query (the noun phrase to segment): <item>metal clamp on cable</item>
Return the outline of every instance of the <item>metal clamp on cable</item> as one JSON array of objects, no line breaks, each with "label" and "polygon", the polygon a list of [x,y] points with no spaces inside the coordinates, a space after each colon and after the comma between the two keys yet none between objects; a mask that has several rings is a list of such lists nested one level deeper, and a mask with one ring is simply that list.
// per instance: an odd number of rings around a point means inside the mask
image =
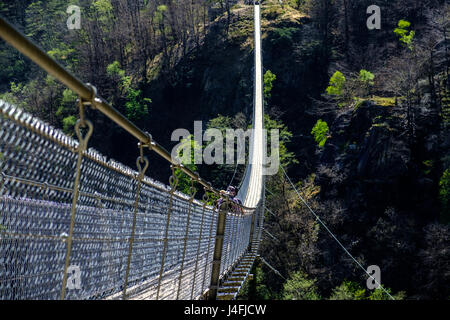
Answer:
[{"label": "metal clamp on cable", "polygon": [[199,174],[197,171],[193,172],[194,176],[195,177],[190,178],[193,179],[195,182],[200,183],[201,183],[201,179]]},{"label": "metal clamp on cable", "polygon": [[[149,165],[149,161],[147,157],[145,157],[143,153],[143,149],[144,145],[140,142],[139,141],[138,145],[140,152],[140,154],[138,158],[137,157],[136,165],[138,169],[138,180],[142,180]],[[144,163],[144,167],[141,166],[141,163]]]},{"label": "metal clamp on cable", "polygon": [[89,100],[81,99],[83,105],[88,105],[92,107],[94,109],[96,109],[96,104],[102,102],[100,98],[99,99],[97,95],[97,91],[96,87],[89,83],[86,83],[86,86],[90,89],[91,93],[91,98],[90,96]]},{"label": "metal clamp on cable", "polygon": [[179,180],[178,176],[175,173],[175,169],[181,167],[178,165],[172,165],[170,166],[172,173],[172,174],[169,178],[169,184],[171,188],[170,193],[174,193],[178,184]]},{"label": "metal clamp on cable", "polygon": [[151,151],[152,151],[154,146],[155,146],[155,142],[154,142],[151,134],[147,131],[145,133],[148,138],[148,142],[146,144],[142,145],[147,148]]},{"label": "metal clamp on cable", "polygon": [[194,186],[194,179],[191,179],[191,185],[188,190],[188,195],[190,198],[190,202],[192,202],[193,201],[195,196],[197,192],[197,190]]},{"label": "metal clamp on cable", "polygon": [[[88,141],[92,134],[93,130],[93,125],[91,121],[85,118],[85,111],[84,107],[85,103],[83,99],[79,96],[78,101],[80,117],[77,121],[75,125],[75,131],[77,136],[79,140],[79,151],[83,152],[87,149],[87,145]],[[88,131],[84,137],[83,136],[81,132],[80,127],[84,128],[88,127]]]}]

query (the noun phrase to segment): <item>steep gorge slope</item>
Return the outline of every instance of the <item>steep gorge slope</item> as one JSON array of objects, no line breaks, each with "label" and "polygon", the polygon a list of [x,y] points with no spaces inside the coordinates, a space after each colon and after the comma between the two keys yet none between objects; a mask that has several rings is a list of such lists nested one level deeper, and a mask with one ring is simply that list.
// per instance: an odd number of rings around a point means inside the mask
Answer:
[{"label": "steep gorge slope", "polygon": [[[148,126],[154,137],[167,146],[173,145],[170,139],[171,132],[177,128],[187,128],[192,134],[195,119],[205,122],[219,114],[231,116],[241,112],[249,119],[253,108],[253,6],[237,6],[231,13],[229,29],[227,33],[227,15],[218,18],[212,23],[201,46],[193,50],[176,65],[169,73],[159,74],[149,83],[146,94],[152,98],[151,113]],[[266,105],[266,112],[281,119],[290,129],[296,130],[311,143],[294,143],[288,147],[302,155],[313,154],[314,147],[309,132],[314,122],[314,118],[306,112],[310,97],[317,96],[327,76],[326,58],[321,50],[317,32],[308,17],[289,7],[281,9],[279,5],[263,7],[262,13],[263,61],[265,70],[271,70],[277,77],[272,96],[273,103]]]},{"label": "steep gorge slope", "polygon": [[[274,118],[282,120],[293,133],[292,142],[286,147],[294,152],[299,163],[288,168],[289,174],[308,196],[310,203],[347,248],[365,265],[377,264],[382,268],[382,281],[395,291],[405,290],[412,298],[445,298],[449,296],[449,226],[439,222],[442,210],[439,200],[439,181],[446,166],[444,159],[448,154],[448,131],[441,129],[442,121],[435,105],[430,104],[430,86],[422,86],[419,92],[423,99],[416,102],[417,117],[415,140],[407,138],[406,109],[401,105],[385,106],[376,101],[339,108],[338,103],[323,103],[321,95],[325,90],[330,76],[336,69],[344,68],[347,75],[360,70],[370,59],[373,67],[379,58],[387,60],[403,47],[396,42],[392,29],[400,18],[410,17],[416,19],[418,30],[425,29],[421,1],[386,1],[384,5],[393,7],[388,27],[369,37],[367,31],[357,27],[365,23],[364,6],[369,1],[348,1],[352,6],[348,52],[353,51],[353,60],[346,61],[345,45],[341,41],[345,32],[342,1],[306,1],[313,4],[332,4],[323,15],[309,16],[287,5],[282,8],[277,0],[266,0],[263,7],[262,18],[264,67],[276,75],[271,98],[267,99],[266,112]],[[148,116],[138,124],[150,132],[158,142],[170,149],[175,143],[170,141],[171,133],[178,128],[186,128],[192,133],[195,119],[205,123],[219,114],[234,116],[241,111],[248,119],[251,115],[253,98],[253,23],[252,6],[237,5],[230,12],[217,15],[204,31],[206,35],[199,45],[190,45],[186,54],[177,56],[169,68],[163,68],[158,56],[148,63],[148,84],[132,67],[126,70],[143,91],[143,95],[152,99]],[[278,175],[268,185],[273,195],[267,197],[267,204],[275,216],[267,214],[266,229],[280,241],[264,240],[262,255],[286,277],[298,269],[317,279],[319,290],[325,297],[346,279],[365,283],[364,276],[330,236],[318,225],[283,179]],[[117,160],[134,167],[137,154],[135,140],[94,112],[90,115],[96,126],[91,145]],[[37,86],[28,100],[46,108],[39,113],[54,119],[54,103],[47,108],[47,102],[59,99],[53,82],[45,80]],[[108,79],[103,68],[94,74],[83,74],[83,81],[92,78],[108,99],[116,94],[118,86]],[[168,181],[170,170],[165,160],[151,154],[149,174],[163,182]],[[326,120],[330,127],[324,148],[319,148],[310,131],[319,118]],[[282,292],[284,281],[268,269],[263,283],[272,290]],[[123,52],[108,55],[97,49],[98,58],[106,66],[116,60]],[[211,180],[210,168],[200,167],[202,177]],[[115,106],[121,108],[126,100],[123,95],[114,99]],[[330,29],[326,36],[333,39],[328,44],[320,25]],[[22,78],[4,80],[3,86],[14,80],[19,83]],[[15,72],[20,74],[21,59]],[[101,42],[109,39],[105,31]],[[373,55],[364,55],[371,47]]]}]

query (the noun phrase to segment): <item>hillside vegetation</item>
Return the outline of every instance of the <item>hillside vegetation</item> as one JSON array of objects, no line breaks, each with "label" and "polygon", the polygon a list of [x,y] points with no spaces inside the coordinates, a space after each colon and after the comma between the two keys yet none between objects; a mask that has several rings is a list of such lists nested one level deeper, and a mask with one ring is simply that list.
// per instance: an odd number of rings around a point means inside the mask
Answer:
[{"label": "hillside vegetation", "polygon": [[[398,299],[450,299],[450,159],[449,150],[450,92],[449,69],[450,6],[443,0],[400,0],[378,1],[382,13],[381,30],[369,30],[366,25],[370,0],[285,0],[264,0],[262,4],[262,18],[266,127],[280,129],[282,140],[280,153],[282,164],[311,207],[363,266],[376,265],[380,267],[382,284]],[[99,94],[169,150],[175,144],[169,140],[173,130],[184,127],[192,133],[195,119],[203,121],[203,128],[249,128],[253,105],[253,8],[242,1],[215,0],[162,0],[142,1],[120,0],[74,0],[82,9],[81,30],[66,30],[68,1],[56,0],[1,1],[0,13],[81,79],[96,86]],[[366,289],[367,277],[345,253],[303,204],[281,171],[266,181],[266,230],[278,240],[263,235],[261,256],[280,273],[281,277],[260,262],[253,267],[254,277],[240,294],[245,299],[388,299],[381,290]],[[77,96],[2,41],[0,47],[0,98],[16,104],[71,135],[78,113],[75,104]],[[135,140],[95,111],[87,111],[95,126],[90,145],[118,161],[134,166],[138,152]],[[225,188],[234,175],[233,183],[237,185],[243,174],[244,166],[227,165],[198,165],[197,171],[218,188]],[[151,155],[149,175],[166,183],[170,172],[166,161]]]}]

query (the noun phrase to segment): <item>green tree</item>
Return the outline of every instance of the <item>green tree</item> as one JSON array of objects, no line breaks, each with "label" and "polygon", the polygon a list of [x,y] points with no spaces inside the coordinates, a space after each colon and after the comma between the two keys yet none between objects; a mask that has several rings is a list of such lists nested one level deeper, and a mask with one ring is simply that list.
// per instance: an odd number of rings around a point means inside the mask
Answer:
[{"label": "green tree", "polygon": [[345,77],[340,71],[336,71],[332,76],[329,81],[329,85],[326,90],[327,94],[331,95],[332,96],[336,96],[340,97],[344,95],[344,86],[346,82],[346,78]]},{"label": "green tree", "polygon": [[0,99],[4,100],[19,107],[24,108],[25,104],[23,100],[23,95],[25,94],[26,90],[25,86],[21,83],[17,83],[17,84],[13,81],[11,82],[10,83],[10,87],[9,91],[5,92],[2,94],[0,94]]},{"label": "green tree", "polygon": [[76,122],[76,118],[75,114],[77,113],[77,108],[75,107],[77,96],[74,92],[69,89],[64,89],[63,92],[61,101],[56,111],[56,117],[58,118],[58,122],[63,124],[63,130],[66,134],[70,135],[74,133],[74,126]]},{"label": "green tree", "polygon": [[[201,149],[201,146],[194,140],[193,135],[189,135],[189,136],[181,140],[177,152],[178,156],[181,160],[181,163],[187,168],[194,172],[197,172],[197,167],[194,162],[194,158],[195,150]],[[178,180],[177,190],[182,192],[188,195],[191,185],[191,180],[189,176],[185,174],[182,170],[176,168],[174,173]],[[184,150],[190,150],[190,154],[183,154]]]},{"label": "green tree", "polygon": [[[333,289],[332,293],[329,299],[332,300],[391,300],[391,297],[381,288],[376,289],[372,291],[367,291],[362,287],[358,283],[350,281],[344,281],[341,285]],[[404,299],[406,295],[405,292],[401,291],[396,294],[392,294],[391,289],[385,287],[385,290],[396,300],[400,300]]]},{"label": "green tree", "polygon": [[114,62],[108,65],[106,69],[108,75],[113,79],[118,82],[122,92],[125,96],[126,100],[125,105],[125,114],[129,119],[133,121],[137,121],[143,119],[149,114],[148,105],[153,101],[149,98],[143,97],[142,90],[133,88],[132,83],[131,77],[126,75],[124,70],[120,68],[120,64],[118,61],[114,61]]},{"label": "green tree", "polygon": [[[279,129],[279,150],[280,164],[286,167],[299,162],[295,158],[295,154],[289,151],[287,146],[291,141],[293,135],[287,126],[279,120],[273,119],[267,114],[264,117],[264,124],[268,134],[267,141],[267,151],[270,152],[271,134],[272,129]],[[230,181],[236,169],[237,170],[234,181],[239,181],[243,176],[245,169],[245,165],[241,165],[236,168],[236,164],[221,164],[208,167],[208,170],[204,172],[204,176],[216,186],[223,186]],[[208,121],[207,129],[215,128],[220,130],[223,137],[226,137],[226,129],[242,129],[244,131],[252,127],[247,125],[247,121],[242,113],[238,113],[233,117],[220,115]],[[247,146],[246,151],[246,159],[248,159],[248,152],[249,148]],[[224,141],[223,147],[225,151],[226,145]],[[238,156],[236,147],[236,152],[235,156]]]},{"label": "green tree", "polygon": [[104,34],[106,34],[112,31],[113,24],[115,19],[113,9],[114,9],[112,5],[110,0],[97,0],[91,3],[91,10],[95,13],[94,15],[95,19],[102,30]]},{"label": "green tree", "polygon": [[340,71],[336,71],[330,78],[329,85],[326,89],[326,93],[334,99],[337,103],[338,107],[343,107],[347,104],[352,100],[353,93],[351,91],[351,84],[355,81],[351,81],[350,84],[347,84],[347,79]]},{"label": "green tree", "polygon": [[63,125],[63,131],[67,134],[69,134],[73,133],[75,125],[77,121],[77,118],[73,115],[71,115],[66,117],[62,119]]},{"label": "green tree", "polygon": [[[205,176],[213,185],[226,188],[226,184],[231,180],[236,170],[235,178],[237,182],[243,174],[245,167],[244,165],[230,164],[222,163],[224,164],[215,164],[208,169],[205,173]],[[237,113],[234,117],[219,115],[216,117],[209,120],[207,124],[207,129],[216,129],[220,130],[223,138],[225,139],[227,129],[239,129],[246,130],[247,124],[245,117],[242,113]],[[223,143],[223,150],[226,150],[226,140]],[[244,156],[242,155],[238,155],[236,150],[235,155],[235,159],[239,156]],[[206,145],[202,146],[206,148]]]},{"label": "green tree", "polygon": [[441,222],[444,223],[450,223],[450,169],[446,169],[443,173],[443,174],[439,182],[439,195],[441,203]]},{"label": "green tree", "polygon": [[394,33],[398,36],[401,43],[405,45],[411,50],[413,50],[413,40],[415,35],[415,31],[412,30],[408,30],[411,24],[409,21],[404,20],[400,20],[398,23],[398,27],[394,29]]},{"label": "green tree", "polygon": [[283,287],[283,300],[320,300],[321,298],[317,291],[316,283],[316,279],[309,279],[305,273],[301,271],[293,272],[290,277],[285,283]]},{"label": "green tree", "polygon": [[253,279],[246,281],[239,295],[238,299],[249,300],[268,300],[276,298],[270,289],[266,286],[266,276],[261,266],[261,263],[255,263],[252,268]]},{"label": "green tree", "polygon": [[276,75],[274,74],[269,70],[268,69],[264,75],[264,96],[267,100],[271,98],[271,92],[273,87],[273,83],[276,79]]},{"label": "green tree", "polygon": [[61,27],[65,24],[66,20],[65,21],[66,16],[65,11],[67,4],[58,0],[49,0],[47,1],[34,1],[29,4],[25,11],[25,17],[26,25],[25,32],[27,36],[32,37],[44,48],[53,48],[58,46],[58,44],[62,43],[61,34]]},{"label": "green tree", "polygon": [[363,300],[365,299],[366,291],[365,289],[361,287],[358,283],[350,281],[344,281],[341,285],[333,289],[332,293],[329,299],[332,300]]},{"label": "green tree", "polygon": [[316,123],[312,129],[311,134],[313,135],[316,142],[321,149],[325,144],[328,138],[329,128],[326,122],[319,119]]},{"label": "green tree", "polygon": [[163,24],[164,22],[164,17],[165,11],[166,13],[168,9],[166,5],[159,5],[157,8],[157,9],[154,14],[154,18],[156,23],[159,24]]},{"label": "green tree", "polygon": [[364,95],[369,95],[370,93],[370,89],[374,84],[374,78],[375,78],[374,74],[364,69],[363,68],[360,72],[358,80],[362,87],[364,92]]},{"label": "green tree", "polygon": [[[294,41],[293,37],[298,30],[297,28],[291,27],[283,27],[279,28],[275,28],[272,32],[271,38],[270,42],[280,50],[290,50]],[[272,11],[272,14],[268,14],[270,15],[268,16],[269,20],[271,15],[274,19],[277,15],[276,11]]]},{"label": "green tree", "polygon": [[[264,126],[268,133],[267,143],[270,143],[271,139],[271,129],[279,129],[279,139],[280,137],[279,146],[279,152],[280,162],[282,166],[286,167],[299,162],[295,158],[295,153],[288,151],[287,146],[291,141],[293,134],[288,128],[282,121],[273,119],[267,114],[264,117]],[[269,150],[269,145],[267,145],[266,149]]]},{"label": "green tree", "polygon": [[[379,288],[374,290],[373,290],[367,299],[370,300],[392,300],[392,299],[383,289]],[[386,291],[396,300],[403,300],[406,296],[405,292],[401,291],[396,294],[393,294],[391,289],[383,286]]]},{"label": "green tree", "polygon": [[125,72],[122,68],[121,70],[120,64],[118,61],[114,61],[114,62],[108,65],[106,70],[108,75],[112,77],[118,77],[118,80],[120,80],[124,78],[125,76]]},{"label": "green tree", "polygon": [[73,67],[77,65],[78,61],[78,56],[76,50],[69,45],[64,43],[60,43],[57,47],[47,52],[49,56],[61,62],[65,62],[65,66],[69,69],[73,69]]},{"label": "green tree", "polygon": [[142,96],[142,90],[132,89],[134,88],[129,88],[126,97],[128,101],[125,103],[126,111],[126,115],[129,119],[134,121],[142,119],[149,114],[148,105],[152,100],[148,98]]}]

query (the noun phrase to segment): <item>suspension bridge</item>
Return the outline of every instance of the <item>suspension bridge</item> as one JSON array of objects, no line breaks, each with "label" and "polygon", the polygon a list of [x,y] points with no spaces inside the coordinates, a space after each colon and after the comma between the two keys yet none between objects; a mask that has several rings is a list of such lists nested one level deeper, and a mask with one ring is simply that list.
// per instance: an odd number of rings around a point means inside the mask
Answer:
[{"label": "suspension bridge", "polygon": [[[251,138],[248,163],[238,196],[243,199],[242,214],[232,211],[230,201],[227,197],[220,207],[211,204],[210,194],[220,195],[220,191],[183,165],[175,162],[168,151],[156,142],[150,134],[136,126],[99,96],[94,86],[82,82],[45,53],[0,16],[0,37],[78,95],[79,118],[75,126],[76,139],[68,136],[15,106],[0,100],[0,299],[155,299],[159,300],[180,299],[235,299],[247,278],[258,252],[264,217],[263,132],[264,123],[260,18],[260,5],[254,4],[254,45],[255,61],[253,123],[254,133]],[[106,157],[89,146],[89,140],[96,127],[86,116],[87,107],[103,114],[138,140],[136,168],[131,168]],[[145,175],[152,169],[145,153],[154,152],[166,160],[172,171],[168,186]],[[178,180],[175,169],[180,170],[189,177],[192,185],[187,195],[177,191]],[[201,201],[195,197],[198,187],[206,190]]]}]

